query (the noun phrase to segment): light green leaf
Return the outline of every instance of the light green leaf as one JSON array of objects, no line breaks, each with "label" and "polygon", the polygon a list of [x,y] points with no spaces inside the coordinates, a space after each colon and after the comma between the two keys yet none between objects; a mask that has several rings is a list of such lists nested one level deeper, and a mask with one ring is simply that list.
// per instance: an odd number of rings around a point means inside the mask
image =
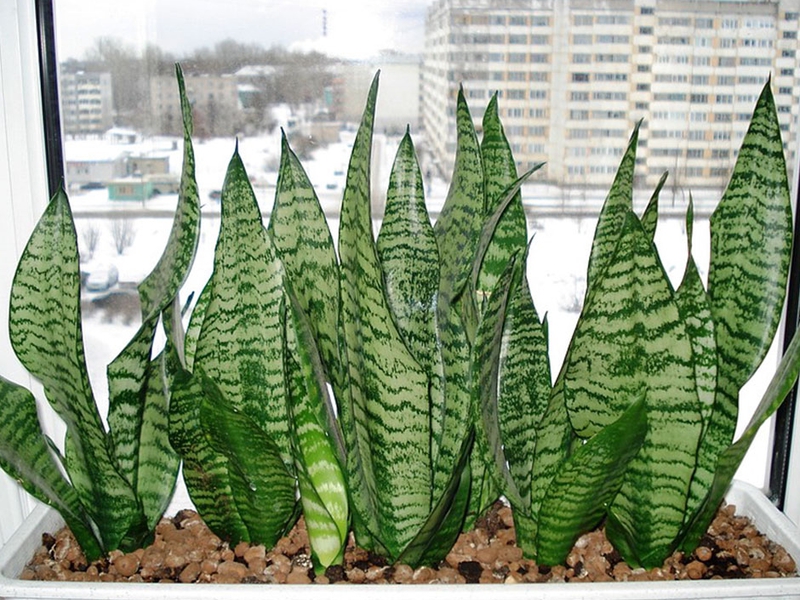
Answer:
[{"label": "light green leaf", "polygon": [[[483,138],[481,144],[481,153],[484,170],[484,187],[485,191],[484,216],[490,216],[505,199],[505,192],[517,179],[516,163],[499,117],[497,94],[493,94],[483,117]],[[527,228],[521,193],[517,191],[497,226],[490,245],[483,259],[477,289],[483,295],[491,292],[513,253],[524,251],[527,241]]]},{"label": "light green leaf", "polygon": [[203,315],[202,328],[196,343],[194,368],[202,370],[219,387],[222,394],[233,407],[249,417],[277,443],[288,469],[293,467],[286,409],[286,390],[283,365],[283,328],[281,307],[283,300],[283,267],[262,224],[260,211],[241,159],[237,150],[230,161],[222,192],[222,210],[220,232],[215,252],[214,269],[210,283],[208,304]]},{"label": "light green leaf", "polygon": [[339,274],[334,244],[325,216],[315,192],[302,165],[290,147],[287,138],[282,134],[281,161],[275,199],[268,227],[268,233],[286,269],[286,276],[291,282],[303,310],[308,316],[326,368],[331,378],[337,376],[339,365],[337,341],[337,328],[339,305]]},{"label": "light green leaf", "polygon": [[377,74],[371,88],[361,125],[354,141],[342,206],[339,237],[339,252],[342,283],[342,340],[346,353],[349,396],[340,407],[348,453],[348,475],[354,511],[360,512],[367,528],[377,534],[392,558],[396,557],[414,536],[430,512],[430,404],[427,375],[408,351],[395,325],[386,297],[382,273],[372,233],[370,193],[370,156],[377,83]]},{"label": "light green leaf", "polygon": [[85,512],[75,491],[65,479],[51,453],[48,442],[41,431],[34,397],[29,391],[0,377],[0,466],[27,491],[39,500],[55,508],[63,517],[89,560],[99,559],[103,552],[99,542],[92,530],[90,519]]},{"label": "light green leaf", "polygon": [[647,420],[644,396],[640,396],[614,423],[606,427],[580,447],[565,461],[549,488],[539,513],[538,530],[538,551],[537,562],[546,565],[556,565],[564,562],[578,537],[596,527],[621,487],[626,470],[643,443],[647,429]]},{"label": "light green leaf", "polygon": [[104,551],[112,550],[127,541],[128,533],[142,524],[143,517],[130,484],[117,471],[94,400],[85,363],[80,311],[80,282],[77,238],[66,193],[61,189],[54,196],[33,232],[19,262],[12,285],[9,315],[9,332],[12,346],[21,362],[30,373],[42,382],[48,400],[66,424],[71,450],[68,454],[67,466],[77,474],[72,479],[81,500],[98,527]]},{"label": "light green leaf", "polygon": [[668,177],[668,172],[664,172],[658,182],[641,218],[642,226],[652,241],[654,239],[656,231],[658,219],[658,202],[660,193]]}]

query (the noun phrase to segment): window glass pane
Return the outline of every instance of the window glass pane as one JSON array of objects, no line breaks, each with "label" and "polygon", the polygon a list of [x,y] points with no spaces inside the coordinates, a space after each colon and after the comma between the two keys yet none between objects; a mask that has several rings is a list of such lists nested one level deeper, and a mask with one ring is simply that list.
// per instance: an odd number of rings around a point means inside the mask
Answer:
[{"label": "window glass pane", "polygon": [[[797,161],[797,10],[787,1],[694,3],[693,15],[683,2],[582,3],[579,10],[568,3],[473,0],[419,0],[331,3],[314,0],[224,0],[153,2],[56,0],[62,111],[67,171],[87,274],[110,289],[86,290],[87,343],[97,345],[113,340],[103,360],[117,352],[126,335],[106,336],[108,329],[132,329],[138,320],[134,287],[151,268],[166,237],[180,163],[179,115],[172,63],[181,61],[194,104],[198,179],[206,217],[197,268],[186,289],[198,290],[208,275],[224,171],[236,138],[264,212],[270,209],[277,175],[280,127],[301,156],[335,229],[349,149],[372,73],[382,69],[377,118],[375,190],[384,190],[399,138],[408,123],[414,136],[425,180],[427,201],[435,217],[446,195],[455,149],[454,98],[462,82],[478,128],[487,100],[495,91],[520,171],[541,160],[548,163],[523,190],[530,224],[536,230],[529,270],[535,302],[550,324],[553,370],[557,372],[583,300],[586,264],[596,217],[635,122],[643,117],[634,203],[640,212],[661,175],[669,170],[657,240],[672,282],[679,282],[685,262],[684,215],[690,191],[696,204],[695,251],[705,276],[708,257],[708,217],[726,185],[757,95],[771,72],[791,178]],[[761,486],[767,454],[764,446],[743,475]],[[744,413],[752,409],[756,396],[750,393]],[[103,378],[101,360],[93,376]]]}]

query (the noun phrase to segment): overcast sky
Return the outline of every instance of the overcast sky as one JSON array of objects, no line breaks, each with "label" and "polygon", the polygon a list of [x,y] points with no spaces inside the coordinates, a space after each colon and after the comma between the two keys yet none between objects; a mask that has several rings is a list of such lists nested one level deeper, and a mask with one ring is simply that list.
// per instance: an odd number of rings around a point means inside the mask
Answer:
[{"label": "overcast sky", "polygon": [[[59,59],[80,58],[97,37],[106,36],[120,38],[137,47],[151,43],[177,55],[230,38],[245,43],[258,43],[266,47],[278,44],[288,47],[307,50],[316,49],[347,58],[364,58],[382,49],[390,48],[418,53],[422,48],[426,8],[433,0],[243,0],[55,0]],[[326,10],[327,36],[323,37],[323,10]]]}]

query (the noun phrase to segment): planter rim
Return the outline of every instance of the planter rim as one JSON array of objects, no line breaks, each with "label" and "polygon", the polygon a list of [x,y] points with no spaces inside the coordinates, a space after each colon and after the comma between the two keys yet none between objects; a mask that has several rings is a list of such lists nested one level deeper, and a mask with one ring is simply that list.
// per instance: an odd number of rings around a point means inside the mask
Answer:
[{"label": "planter rim", "polygon": [[[54,531],[63,526],[63,521],[55,510],[40,504],[0,551],[0,598],[23,598],[141,600],[153,598],[155,589],[159,594],[177,599],[209,599],[227,597],[245,600],[269,598],[272,591],[283,600],[303,600],[318,595],[327,600],[373,598],[376,592],[375,585],[338,585],[326,586],[281,584],[277,587],[254,584],[175,584],[165,588],[155,588],[159,584],[147,583],[61,582],[22,581],[16,578],[40,543],[41,533]],[[407,599],[411,593],[417,598],[487,599],[500,596],[506,600],[559,599],[654,600],[676,598],[683,600],[696,600],[710,598],[800,598],[800,577],[793,578],[684,581],[666,582],[630,582],[496,585],[449,584],[445,585],[384,585],[379,592],[384,600]],[[726,501],[737,506],[736,514],[750,517],[761,532],[784,547],[796,561],[800,562],[800,529],[773,505],[757,487],[735,480],[726,496]]]}]

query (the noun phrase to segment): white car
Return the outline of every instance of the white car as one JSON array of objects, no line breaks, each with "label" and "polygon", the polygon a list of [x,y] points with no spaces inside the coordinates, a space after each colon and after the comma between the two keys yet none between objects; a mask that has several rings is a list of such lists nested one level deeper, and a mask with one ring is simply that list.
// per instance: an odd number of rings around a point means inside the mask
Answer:
[{"label": "white car", "polygon": [[106,264],[101,264],[92,267],[86,280],[85,286],[88,291],[97,292],[106,291],[115,285],[118,281],[118,270],[114,265]]}]

